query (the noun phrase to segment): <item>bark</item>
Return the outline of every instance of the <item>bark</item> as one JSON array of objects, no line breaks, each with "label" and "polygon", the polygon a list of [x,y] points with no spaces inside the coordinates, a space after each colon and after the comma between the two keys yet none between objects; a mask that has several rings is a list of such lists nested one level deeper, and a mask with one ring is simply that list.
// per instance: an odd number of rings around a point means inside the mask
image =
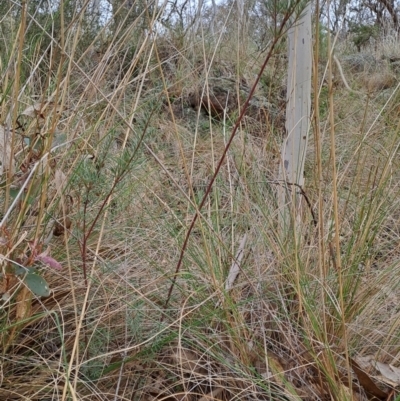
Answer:
[{"label": "bark", "polygon": [[294,23],[288,33],[288,58],[289,62],[287,86],[286,130],[287,136],[282,148],[280,171],[280,183],[278,194],[279,200],[281,228],[285,234],[290,227],[291,217],[295,217],[294,221],[300,221],[301,189],[304,183],[304,167],[310,120],[312,60],[311,21],[311,3],[308,3],[300,19]]}]

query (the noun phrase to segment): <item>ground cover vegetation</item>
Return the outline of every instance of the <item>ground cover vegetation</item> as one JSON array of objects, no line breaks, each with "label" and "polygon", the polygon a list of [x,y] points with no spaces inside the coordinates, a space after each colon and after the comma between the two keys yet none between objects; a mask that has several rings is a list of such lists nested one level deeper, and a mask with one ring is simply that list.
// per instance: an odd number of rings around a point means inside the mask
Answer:
[{"label": "ground cover vegetation", "polygon": [[278,188],[285,184],[278,177],[285,137],[288,29],[300,18],[305,2],[259,1],[184,2],[110,1],[0,1],[0,213],[0,400],[189,400],[399,400],[400,379],[400,207],[399,203],[400,55],[396,6],[389,2],[333,2],[329,7],[313,2],[313,80],[310,136],[306,155],[301,218],[283,236],[279,226]]}]

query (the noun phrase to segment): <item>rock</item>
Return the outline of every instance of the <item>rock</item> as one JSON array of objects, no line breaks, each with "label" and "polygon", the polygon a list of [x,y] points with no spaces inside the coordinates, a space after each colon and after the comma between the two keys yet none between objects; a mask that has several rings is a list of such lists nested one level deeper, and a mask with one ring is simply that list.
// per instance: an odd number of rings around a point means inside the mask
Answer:
[{"label": "rock", "polygon": [[[207,114],[217,119],[223,119],[225,115],[230,116],[235,113],[239,114],[240,106],[243,106],[250,93],[250,87],[242,82],[238,84],[232,79],[228,78],[216,78],[209,79],[207,87],[203,86],[190,95],[188,101],[191,107],[197,110],[200,108]],[[274,105],[265,98],[260,96],[253,96],[249,104],[245,115],[247,124],[254,122],[261,124],[266,124],[270,125],[279,119],[282,113],[279,113],[278,107]],[[279,122],[276,126],[283,125]]]},{"label": "rock", "polygon": [[238,99],[237,88],[235,81],[228,78],[209,78],[207,85],[204,84],[189,96],[189,103],[191,107],[197,110],[200,108],[213,117],[220,119],[224,117],[224,112],[228,115],[238,109],[238,100],[242,102],[246,97],[246,93],[239,89],[240,94]]}]

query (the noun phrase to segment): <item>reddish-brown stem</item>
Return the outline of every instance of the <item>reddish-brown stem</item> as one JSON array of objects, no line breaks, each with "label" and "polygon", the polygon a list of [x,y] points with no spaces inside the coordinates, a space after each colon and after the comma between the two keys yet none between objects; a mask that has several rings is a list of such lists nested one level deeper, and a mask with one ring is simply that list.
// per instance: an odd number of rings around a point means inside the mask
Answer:
[{"label": "reddish-brown stem", "polygon": [[[266,67],[273,53],[275,47],[282,36],[287,22],[293,13],[287,13],[283,19],[280,28],[271,45],[269,51],[259,72],[248,96],[241,110],[241,112],[233,128],[229,139],[225,147],[222,155],[218,163],[215,171],[208,185],[205,193],[192,220],[182,246],[179,259],[173,276],[171,285],[169,289],[166,301],[164,305],[164,311],[168,306],[176,281],[178,275],[183,262],[184,255],[188,244],[189,238],[199,215],[200,210],[202,209],[211,191],[214,182],[219,173],[220,170],[237,131],[244,116],[255,91],[262,74]],[[164,315],[160,318],[163,319]]]}]

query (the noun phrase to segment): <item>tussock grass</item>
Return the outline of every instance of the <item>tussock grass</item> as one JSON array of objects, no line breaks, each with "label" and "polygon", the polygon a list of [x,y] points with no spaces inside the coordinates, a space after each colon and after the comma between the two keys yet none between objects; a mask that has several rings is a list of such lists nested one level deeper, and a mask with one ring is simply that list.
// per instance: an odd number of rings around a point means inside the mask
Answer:
[{"label": "tussock grass", "polygon": [[[228,77],[240,99],[240,83],[251,87],[265,56],[248,32],[240,32],[232,19],[219,19],[214,32],[202,30],[180,34],[172,29],[144,35],[140,25],[156,26],[156,10],[135,17],[121,7],[124,18],[88,34],[80,15],[57,15],[59,37],[30,13],[18,14],[19,25],[7,17],[0,22],[5,51],[1,55],[1,122],[13,151],[6,157],[15,161],[13,171],[3,162],[1,248],[2,260],[0,326],[1,349],[1,399],[18,400],[167,400],[250,399],[275,400],[372,399],[349,359],[370,356],[375,361],[399,367],[399,291],[398,94],[396,85],[373,93],[365,84],[365,76],[344,70],[356,94],[339,85],[331,95],[323,86],[317,100],[321,122],[313,130],[307,156],[305,196],[301,229],[282,239],[278,231],[277,196],[280,147],[285,134],[282,124],[285,64],[280,43],[255,93],[261,103],[267,99],[276,113],[259,120],[250,114],[242,122],[202,210],[197,209],[222,156],[239,110],[215,118],[207,113],[205,105],[193,108],[189,97],[200,88],[207,98],[215,80]],[[37,297],[25,288],[24,275],[16,275],[16,264],[37,269],[52,291],[49,297]],[[247,235],[239,273],[231,290],[225,284],[243,236]],[[38,263],[33,256],[48,248],[49,255],[63,265],[60,271]],[[200,215],[188,242],[181,269],[176,268],[188,228],[196,212]],[[388,393],[391,387],[370,364],[367,373]],[[332,176],[331,129],[335,132],[336,176]],[[340,229],[340,264],[334,242],[335,222]],[[336,217],[332,189],[335,180],[338,192]],[[334,116],[330,115],[329,102],[333,102]],[[320,181],[316,164],[322,168]],[[10,5],[9,14],[18,12]],[[33,26],[39,33],[29,34]]]}]

